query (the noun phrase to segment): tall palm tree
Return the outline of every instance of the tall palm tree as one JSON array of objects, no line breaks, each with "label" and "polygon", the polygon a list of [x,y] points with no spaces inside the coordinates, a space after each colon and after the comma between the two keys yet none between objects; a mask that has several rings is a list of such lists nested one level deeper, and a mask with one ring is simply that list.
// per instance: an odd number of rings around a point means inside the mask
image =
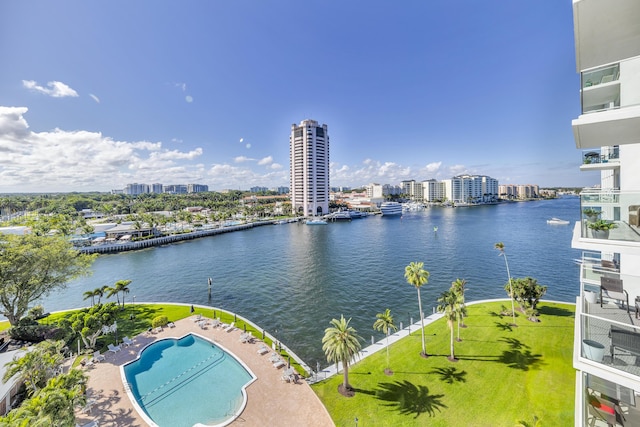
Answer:
[{"label": "tall palm tree", "polygon": [[349,326],[351,319],[346,320],[342,314],[340,320],[333,318],[330,323],[332,326],[325,329],[325,333],[322,342],[324,351],[328,361],[337,363],[342,362],[343,368],[343,382],[339,389],[342,394],[349,396],[353,396],[354,392],[348,381],[348,372],[349,362],[357,355],[361,348],[361,338],[353,327]]},{"label": "tall palm tree", "polygon": [[390,331],[393,332],[397,331],[397,327],[394,323],[393,317],[391,314],[390,309],[386,309],[383,313],[376,314],[376,320],[373,325],[374,330],[381,331],[385,334],[386,338],[387,365],[385,372],[388,376],[394,373],[390,368],[389,359],[389,345],[388,340]]},{"label": "tall palm tree", "polygon": [[125,294],[130,292],[128,286],[131,282],[131,280],[118,280],[114,285],[114,287],[108,289],[108,298],[115,294],[117,298],[118,305],[120,304],[119,297],[119,293],[122,292],[123,299],[122,304],[122,308],[124,308]]},{"label": "tall palm tree", "polygon": [[462,315],[460,300],[453,288],[443,292],[438,300],[439,304],[437,307],[437,311],[443,313],[450,330],[450,355],[448,359],[451,361],[456,361],[454,350],[454,328],[455,322],[459,320]]},{"label": "tall palm tree", "polygon": [[452,290],[457,296],[461,305],[462,316],[458,319],[457,326],[457,335],[458,333],[457,341],[459,342],[461,341],[460,334],[460,328],[464,327],[464,317],[466,314],[465,295],[466,280],[457,278],[456,281],[452,282]]},{"label": "tall palm tree", "polygon": [[503,256],[504,258],[508,276],[509,286],[509,294],[511,301],[513,322],[512,326],[516,326],[515,313],[514,298],[511,278],[507,258],[506,253],[504,249],[504,244],[501,242],[497,242],[494,247],[501,252],[500,253],[499,256]]},{"label": "tall palm tree", "polygon": [[110,288],[108,285],[104,285],[101,287],[99,287],[95,289],[93,291],[96,297],[98,297],[97,305],[98,304],[99,306],[101,298],[105,295],[104,294],[108,292]]},{"label": "tall palm tree", "polygon": [[426,350],[424,328],[424,318],[421,301],[420,292],[420,287],[427,283],[430,273],[423,269],[424,263],[422,262],[411,262],[407,267],[406,265],[404,276],[408,283],[416,288],[418,296],[419,307],[421,323],[422,350],[421,355],[425,358],[427,355]]},{"label": "tall palm tree", "polygon": [[94,291],[87,291],[83,293],[83,300],[89,299],[90,297],[91,301],[91,306],[94,306],[95,304],[95,296]]}]

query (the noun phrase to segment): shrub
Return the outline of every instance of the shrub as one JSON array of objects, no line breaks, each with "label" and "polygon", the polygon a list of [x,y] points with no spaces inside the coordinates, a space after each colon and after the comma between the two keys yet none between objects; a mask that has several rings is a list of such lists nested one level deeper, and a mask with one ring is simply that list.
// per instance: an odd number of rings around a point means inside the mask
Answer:
[{"label": "shrub", "polygon": [[167,316],[158,316],[154,318],[151,323],[153,328],[159,327],[163,327],[167,325],[168,324],[168,320]]}]

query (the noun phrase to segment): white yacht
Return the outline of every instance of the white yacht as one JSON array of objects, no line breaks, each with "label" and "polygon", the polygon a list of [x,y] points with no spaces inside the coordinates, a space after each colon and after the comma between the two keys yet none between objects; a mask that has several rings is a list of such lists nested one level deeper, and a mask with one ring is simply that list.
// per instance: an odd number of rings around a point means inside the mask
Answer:
[{"label": "white yacht", "polygon": [[570,221],[557,218],[552,218],[547,220],[547,224],[556,225],[567,225],[571,222]]},{"label": "white yacht", "polygon": [[400,215],[402,214],[402,206],[400,203],[396,202],[385,202],[381,204],[380,209],[383,216]]}]

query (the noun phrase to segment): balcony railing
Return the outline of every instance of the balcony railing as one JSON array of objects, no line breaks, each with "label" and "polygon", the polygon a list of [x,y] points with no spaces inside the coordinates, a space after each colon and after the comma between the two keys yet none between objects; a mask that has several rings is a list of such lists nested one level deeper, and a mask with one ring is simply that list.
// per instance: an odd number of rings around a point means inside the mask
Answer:
[{"label": "balcony railing", "polygon": [[620,67],[618,63],[582,73],[581,77],[582,83],[582,114],[586,113],[611,109],[620,107],[620,84],[619,80],[620,74]]},{"label": "balcony railing", "polygon": [[[618,190],[589,190],[580,192],[582,217],[581,238],[588,238],[621,241],[640,242],[640,192],[622,192]],[[609,224],[608,228],[605,224]]]},{"label": "balcony railing", "polygon": [[607,163],[611,161],[619,160],[619,150],[618,146],[613,146],[609,147],[603,147],[600,151],[592,150],[584,150],[582,153],[582,164],[596,164]]}]

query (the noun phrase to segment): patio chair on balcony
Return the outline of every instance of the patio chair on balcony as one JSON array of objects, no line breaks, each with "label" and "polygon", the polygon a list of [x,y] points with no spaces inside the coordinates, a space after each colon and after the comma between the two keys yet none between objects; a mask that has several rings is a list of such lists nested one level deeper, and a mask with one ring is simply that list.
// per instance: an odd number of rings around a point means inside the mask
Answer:
[{"label": "patio chair on balcony", "polygon": [[623,287],[623,282],[621,279],[609,277],[601,276],[600,279],[601,283],[600,288],[600,300],[601,308],[603,305],[603,297],[623,302],[623,308],[626,302],[627,311],[629,314],[629,300],[627,291]]},{"label": "patio chair on balcony", "polygon": [[630,205],[629,208],[629,224],[636,227],[640,227],[640,205]]}]

